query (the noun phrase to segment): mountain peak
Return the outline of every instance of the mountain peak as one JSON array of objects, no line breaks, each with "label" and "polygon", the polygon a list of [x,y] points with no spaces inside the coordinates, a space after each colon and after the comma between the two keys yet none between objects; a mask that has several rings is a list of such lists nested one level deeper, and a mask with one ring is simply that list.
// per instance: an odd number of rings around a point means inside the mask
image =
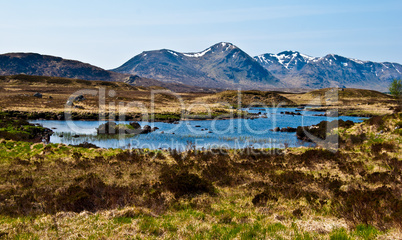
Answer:
[{"label": "mountain peak", "polygon": [[221,50],[219,51],[226,51],[236,49],[238,48],[233,44],[228,42],[220,42],[216,44],[211,47],[213,50],[217,51]]},{"label": "mountain peak", "polygon": [[270,65],[274,63],[278,64],[279,68],[283,67],[285,69],[294,69],[292,68],[301,69],[305,65],[311,61],[313,61],[317,59],[317,58],[306,55],[301,53],[297,51],[287,50],[288,51],[284,51],[277,54],[267,53],[269,54],[263,54],[256,57],[255,58],[260,64],[265,65]]},{"label": "mountain peak", "polygon": [[[220,42],[200,52],[187,53],[183,53],[165,49],[157,51],[146,52],[136,56],[131,59],[118,68],[114,69],[115,72],[130,74],[134,74],[163,81],[178,82],[190,85],[204,87],[231,88],[231,89],[240,87],[245,88],[277,87],[281,86],[279,80],[272,75],[272,74],[246,53],[231,43],[225,42]],[[143,56],[148,53],[146,57]]]},{"label": "mountain peak", "polygon": [[187,57],[197,58],[202,57],[206,54],[208,53],[217,52],[222,52],[229,51],[234,49],[238,49],[236,46],[231,43],[225,42],[220,42],[208,48],[203,51],[199,52],[183,53],[181,54]]},{"label": "mountain peak", "polygon": [[297,51],[289,50],[285,50],[287,51],[283,51],[277,54],[278,55],[293,55],[294,54],[298,55],[301,54]]}]

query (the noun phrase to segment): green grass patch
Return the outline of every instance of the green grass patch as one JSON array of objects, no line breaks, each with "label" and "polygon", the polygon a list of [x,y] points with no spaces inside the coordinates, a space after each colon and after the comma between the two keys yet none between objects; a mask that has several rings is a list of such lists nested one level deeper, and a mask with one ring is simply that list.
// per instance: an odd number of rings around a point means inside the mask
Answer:
[{"label": "green grass patch", "polygon": [[330,235],[330,240],[352,240],[352,239],[349,235],[347,231],[343,228],[339,228],[341,229],[337,229],[333,230],[331,234]]},{"label": "green grass patch", "polygon": [[376,239],[380,232],[374,227],[369,225],[359,224],[358,226],[357,224],[355,231],[353,232],[354,234],[355,235],[365,240],[371,240]]}]

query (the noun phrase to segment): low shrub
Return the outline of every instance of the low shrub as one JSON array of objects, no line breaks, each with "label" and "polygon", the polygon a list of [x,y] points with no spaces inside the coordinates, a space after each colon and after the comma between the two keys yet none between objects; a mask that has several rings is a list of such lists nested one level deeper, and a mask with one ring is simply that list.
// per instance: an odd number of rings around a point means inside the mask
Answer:
[{"label": "low shrub", "polygon": [[174,167],[164,169],[160,175],[160,179],[163,186],[174,194],[176,198],[185,197],[192,197],[196,195],[206,193],[212,195],[214,195],[216,191],[214,187],[211,182],[198,176],[198,175],[190,173],[186,171],[180,170]]},{"label": "low shrub", "polygon": [[388,187],[382,186],[373,190],[369,189],[353,189],[346,191],[337,191],[333,199],[336,210],[339,216],[346,219],[352,223],[357,224],[362,224],[375,226],[380,229],[386,229],[394,224],[399,225],[402,221],[402,201],[399,197],[400,192]]},{"label": "low shrub", "polygon": [[253,205],[257,207],[265,206],[266,205],[268,201],[272,201],[276,202],[278,201],[278,197],[274,196],[277,195],[271,190],[273,189],[267,189],[261,193],[258,194],[254,196],[254,197],[252,200]]}]

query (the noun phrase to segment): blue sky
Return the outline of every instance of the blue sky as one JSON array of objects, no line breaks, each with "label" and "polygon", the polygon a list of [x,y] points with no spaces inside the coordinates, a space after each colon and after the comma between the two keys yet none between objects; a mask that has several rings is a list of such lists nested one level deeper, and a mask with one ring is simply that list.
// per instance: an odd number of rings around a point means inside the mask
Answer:
[{"label": "blue sky", "polygon": [[135,55],[145,51],[165,48],[183,52],[198,52],[218,42],[231,42],[253,56],[264,53],[276,53],[286,50],[295,50],[313,56],[323,56],[329,53],[334,53],[363,60],[386,61],[402,63],[402,1],[398,0],[373,1],[369,0],[341,0],[333,1],[311,0],[251,0],[247,1],[241,0],[223,1],[219,0],[187,1],[176,0],[164,1],[131,1],[127,0],[101,1],[70,0],[66,1],[52,0],[22,1],[18,0],[8,1],[0,0],[0,53],[15,52],[34,52],[82,61],[108,69],[117,67]]}]

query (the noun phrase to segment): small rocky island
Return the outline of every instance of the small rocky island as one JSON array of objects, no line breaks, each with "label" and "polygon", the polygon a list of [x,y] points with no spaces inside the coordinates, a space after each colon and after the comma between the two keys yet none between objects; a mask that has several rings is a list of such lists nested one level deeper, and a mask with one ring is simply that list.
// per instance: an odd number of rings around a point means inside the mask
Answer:
[{"label": "small rocky island", "polygon": [[114,122],[107,122],[105,123],[100,125],[97,129],[97,134],[105,134],[109,135],[120,134],[146,134],[154,131],[158,129],[157,127],[152,127],[148,125],[143,126],[142,129],[140,124],[136,122],[132,122],[128,124],[117,124]]}]

